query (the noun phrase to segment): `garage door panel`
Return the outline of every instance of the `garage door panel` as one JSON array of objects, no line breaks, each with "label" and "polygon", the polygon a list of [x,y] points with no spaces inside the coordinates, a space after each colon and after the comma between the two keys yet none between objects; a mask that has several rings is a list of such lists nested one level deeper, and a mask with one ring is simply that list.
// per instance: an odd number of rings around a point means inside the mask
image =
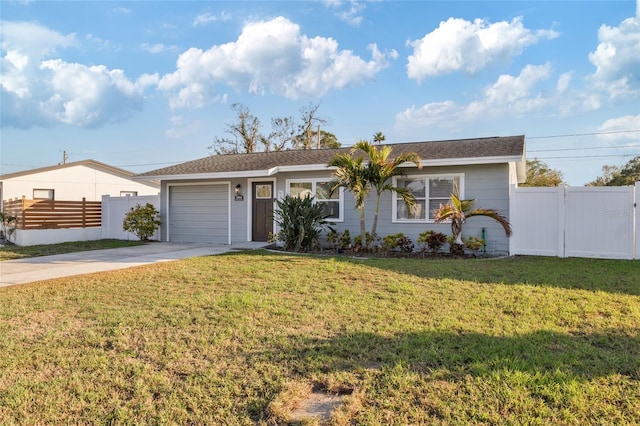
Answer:
[{"label": "garage door panel", "polygon": [[177,242],[203,242],[228,243],[229,227],[229,204],[228,185],[214,185],[170,186],[169,203],[169,240]]}]

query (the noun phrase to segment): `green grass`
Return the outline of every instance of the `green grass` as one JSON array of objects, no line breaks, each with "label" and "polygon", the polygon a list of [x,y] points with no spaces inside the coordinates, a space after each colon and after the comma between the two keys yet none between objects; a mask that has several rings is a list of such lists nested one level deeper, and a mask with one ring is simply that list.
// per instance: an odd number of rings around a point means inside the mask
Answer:
[{"label": "green grass", "polygon": [[187,260],[0,289],[0,416],[4,424],[183,424],[264,425],[286,424],[296,402],[313,388],[347,394],[344,405],[332,415],[332,425],[485,424],[640,424],[640,262],[526,257],[491,260],[461,260],[357,259],[287,255],[262,252],[243,252]]},{"label": "green grass", "polygon": [[0,261],[60,254],[70,253],[83,251],[125,247],[139,245],[145,243],[138,241],[130,241],[107,239],[104,240],[71,242],[56,244],[25,246],[8,245],[0,248]]}]

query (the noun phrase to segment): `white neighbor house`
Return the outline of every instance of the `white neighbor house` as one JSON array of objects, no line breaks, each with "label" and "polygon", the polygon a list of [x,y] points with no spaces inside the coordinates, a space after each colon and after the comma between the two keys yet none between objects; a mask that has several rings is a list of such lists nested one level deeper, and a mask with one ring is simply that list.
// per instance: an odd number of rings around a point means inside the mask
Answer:
[{"label": "white neighbor house", "polygon": [[130,178],[135,174],[122,169],[89,159],[81,161],[62,164],[3,175],[0,176],[0,198],[4,206],[4,201],[17,198],[36,199],[47,199],[65,201],[80,201],[83,197],[88,201],[100,201],[103,195],[117,196],[136,195],[158,195],[160,186],[158,182],[150,181],[134,181]]}]

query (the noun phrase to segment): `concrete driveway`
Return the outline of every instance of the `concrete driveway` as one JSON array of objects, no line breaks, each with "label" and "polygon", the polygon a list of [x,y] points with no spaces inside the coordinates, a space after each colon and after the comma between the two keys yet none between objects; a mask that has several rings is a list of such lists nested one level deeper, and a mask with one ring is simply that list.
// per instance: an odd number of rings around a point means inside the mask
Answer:
[{"label": "concrete driveway", "polygon": [[185,244],[162,242],[154,242],[148,244],[131,247],[88,251],[66,254],[30,258],[0,262],[0,287],[15,285],[44,280],[105,271],[121,269],[137,266],[186,258],[221,254],[233,250],[257,249],[266,246],[266,243],[249,242],[235,245],[211,244]]}]

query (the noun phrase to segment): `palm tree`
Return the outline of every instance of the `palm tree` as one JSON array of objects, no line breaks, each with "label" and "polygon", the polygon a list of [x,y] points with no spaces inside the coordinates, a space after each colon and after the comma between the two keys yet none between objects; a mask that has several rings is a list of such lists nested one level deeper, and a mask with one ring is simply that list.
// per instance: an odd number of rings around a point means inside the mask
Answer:
[{"label": "palm tree", "polygon": [[376,201],[372,226],[371,233],[372,238],[376,235],[380,204],[381,194],[387,191],[394,192],[404,201],[408,208],[412,208],[415,204],[415,197],[408,188],[396,187],[392,185],[392,177],[404,175],[404,170],[400,167],[406,163],[412,163],[416,164],[418,168],[422,168],[420,157],[415,152],[402,153],[393,159],[389,159],[392,149],[390,146],[384,146],[378,147],[366,141],[363,140],[358,142],[354,145],[353,150],[360,150],[367,154],[370,161],[367,166],[367,178],[369,183],[376,193]]},{"label": "palm tree", "polygon": [[472,209],[475,203],[475,199],[467,200],[461,200],[458,187],[454,183],[454,191],[450,196],[450,203],[444,205],[440,205],[435,217],[435,222],[439,223],[450,220],[451,224],[452,233],[454,237],[455,244],[462,246],[462,226],[467,218],[475,216],[483,216],[491,218],[497,221],[503,228],[508,238],[512,233],[510,225],[506,218],[497,211],[493,209]]},{"label": "palm tree", "polygon": [[362,157],[353,158],[351,154],[336,154],[328,164],[328,167],[336,167],[334,174],[334,179],[331,183],[330,188],[332,192],[340,187],[344,187],[354,194],[355,203],[355,208],[359,210],[360,220],[360,230],[362,245],[366,244],[365,211],[365,201],[371,188],[368,182],[366,172],[366,168]]},{"label": "palm tree", "polygon": [[[377,229],[381,194],[386,191],[396,192],[411,209],[415,204],[415,198],[409,189],[392,186],[391,178],[405,174],[400,166],[405,163],[412,162],[421,168],[420,157],[414,153],[402,153],[393,159],[389,159],[392,149],[388,146],[377,147],[367,141],[361,140],[354,145],[348,154],[337,154],[328,165],[337,168],[334,174],[335,179],[330,187],[332,191],[342,186],[354,194],[356,208],[360,213],[360,233],[363,246],[367,245],[364,207],[365,201],[371,190],[375,190],[376,196],[376,202],[370,240],[373,242]],[[363,156],[353,156],[358,150],[364,152],[369,158],[366,163]]]}]

